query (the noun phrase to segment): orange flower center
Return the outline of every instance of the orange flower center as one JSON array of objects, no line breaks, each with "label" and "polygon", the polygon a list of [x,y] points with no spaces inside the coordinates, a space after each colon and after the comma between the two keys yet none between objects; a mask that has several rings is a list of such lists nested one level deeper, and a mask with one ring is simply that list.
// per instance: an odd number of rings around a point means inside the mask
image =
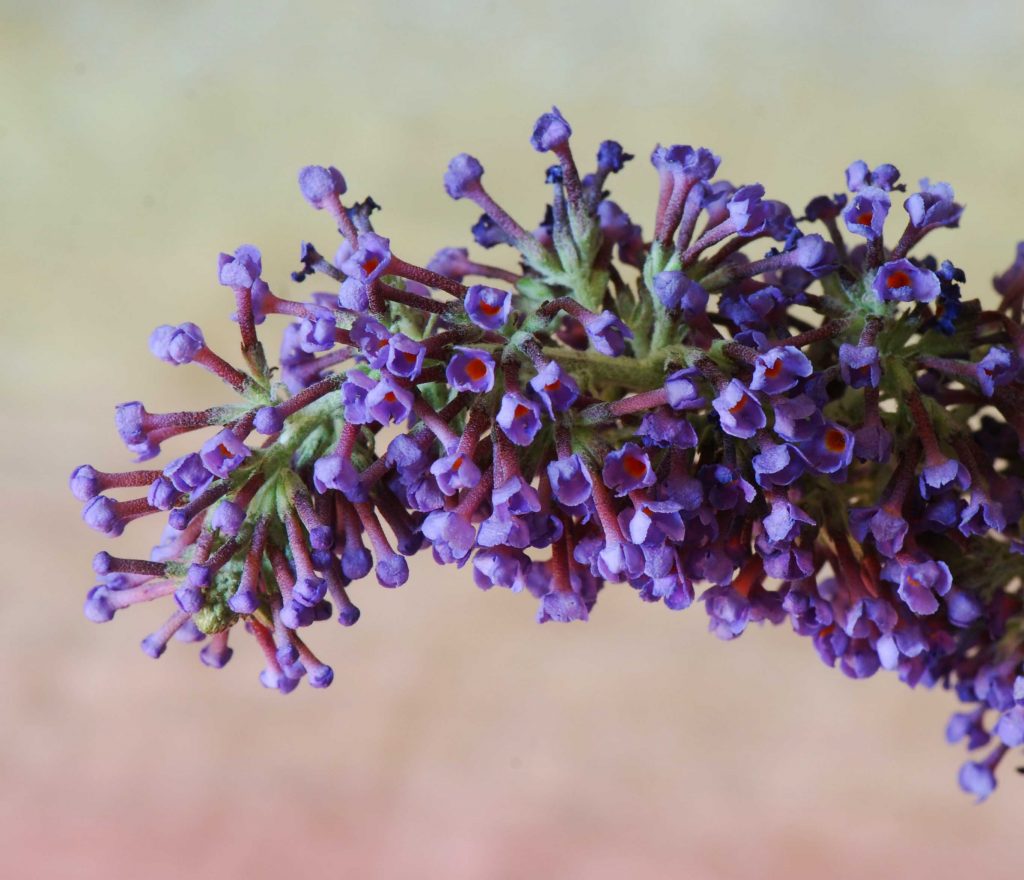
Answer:
[{"label": "orange flower center", "polygon": [[847,443],[845,435],[840,431],[831,427],[825,432],[824,441],[825,446],[830,452],[839,453],[845,451]]},{"label": "orange flower center", "polygon": [[475,358],[468,362],[465,369],[466,373],[472,381],[478,381],[486,375],[487,369],[482,360]]},{"label": "orange flower center", "polygon": [[889,275],[886,281],[886,285],[888,289],[895,289],[910,286],[911,282],[907,272],[900,270],[896,270]]},{"label": "orange flower center", "polygon": [[645,462],[635,456],[628,455],[624,457],[622,464],[625,471],[632,479],[641,479],[647,472],[647,467]]}]

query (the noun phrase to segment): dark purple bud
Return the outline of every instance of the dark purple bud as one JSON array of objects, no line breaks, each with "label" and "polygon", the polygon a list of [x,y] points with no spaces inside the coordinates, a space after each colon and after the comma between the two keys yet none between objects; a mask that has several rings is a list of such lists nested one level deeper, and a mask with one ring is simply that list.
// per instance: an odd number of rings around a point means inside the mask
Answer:
[{"label": "dark purple bud", "polygon": [[72,495],[81,502],[86,502],[97,496],[101,490],[98,472],[90,465],[81,465],[72,472],[69,481],[69,485]]},{"label": "dark purple bud", "polygon": [[597,154],[598,171],[605,173],[616,173],[622,170],[626,162],[634,158],[634,156],[625,152],[620,144],[613,140],[605,140],[600,144]]},{"label": "dark purple bud", "polygon": [[707,291],[698,283],[681,271],[663,271],[654,277],[654,293],[667,309],[680,309],[686,318],[693,318],[705,312],[709,297]]},{"label": "dark purple bud", "polygon": [[375,567],[375,574],[379,583],[383,586],[389,588],[395,588],[401,586],[408,580],[409,574],[408,564],[405,558],[397,554],[393,554],[379,559]]},{"label": "dark purple bud", "polygon": [[551,112],[542,114],[536,122],[530,140],[532,147],[539,152],[546,152],[563,146],[568,143],[572,132],[571,128],[560,112],[557,107],[553,107]]},{"label": "dark purple bud", "polygon": [[219,280],[222,285],[237,288],[251,288],[260,275],[262,270],[261,255],[259,249],[251,245],[241,245],[232,255],[221,253],[218,259],[218,268]]},{"label": "dark purple bud", "polygon": [[83,608],[86,618],[95,623],[101,623],[108,622],[115,616],[116,610],[109,600],[109,589],[104,585],[98,585],[89,590]]},{"label": "dark purple bud", "polygon": [[460,199],[478,190],[484,170],[478,160],[463,152],[452,159],[444,176],[444,187],[449,196],[455,199]]},{"label": "dark purple bud", "polygon": [[147,500],[149,504],[161,510],[169,510],[180,500],[181,494],[167,477],[159,476],[151,483],[147,495]]},{"label": "dark purple bud", "polygon": [[369,306],[369,297],[367,285],[355,278],[345,278],[340,286],[337,300],[340,308],[359,313],[365,312]]},{"label": "dark purple bud", "polygon": [[346,183],[340,171],[332,165],[327,167],[312,165],[303,167],[298,173],[298,184],[303,197],[318,210],[322,209],[332,196],[341,196],[347,191]]},{"label": "dark purple bud", "polygon": [[154,355],[164,361],[173,365],[189,364],[205,345],[204,337],[199,327],[192,323],[185,323],[177,326],[162,325],[154,330],[149,339],[149,348]]},{"label": "dark purple bud", "polygon": [[97,495],[88,501],[82,509],[82,519],[92,528],[110,537],[117,537],[123,533],[126,523],[117,510],[116,502],[104,495]]}]

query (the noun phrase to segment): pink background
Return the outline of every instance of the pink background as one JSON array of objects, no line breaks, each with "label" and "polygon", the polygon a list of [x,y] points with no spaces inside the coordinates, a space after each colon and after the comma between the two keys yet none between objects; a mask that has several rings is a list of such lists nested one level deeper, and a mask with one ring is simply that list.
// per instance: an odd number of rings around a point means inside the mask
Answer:
[{"label": "pink background", "polygon": [[439,246],[464,243],[475,213],[444,198],[439,177],[449,157],[464,148],[482,157],[494,193],[528,223],[540,214],[544,162],[526,144],[531,120],[554,100],[574,123],[582,153],[612,135],[641,156],[615,184],[618,200],[649,227],[656,183],[644,156],[656,140],[705,143],[725,155],[723,173],[738,183],[757,179],[798,208],[817,192],[841,190],[843,167],[857,157],[952,181],[969,209],[961,232],[936,235],[934,244],[969,272],[968,294],[983,295],[1024,234],[1019,4],[902,3],[896,15],[883,3],[566,3],[303,4],[0,3],[0,313],[3,588],[0,598],[0,668],[5,673],[0,717],[0,875],[31,878],[366,876],[483,877],[1018,877],[1024,782],[1008,766],[990,803],[976,808],[954,783],[963,752],[942,740],[951,695],[909,691],[887,676],[855,684],[821,665],[809,644],[780,626],[725,645],[707,634],[702,608],[677,615],[610,588],[587,625],[536,627],[530,598],[475,590],[468,573],[418,562],[409,585],[394,593],[364,583],[354,593],[365,618],[350,632],[321,623],[310,641],[337,673],[332,689],[283,697],[260,689],[255,647],[238,639],[236,659],[220,674],[199,665],[194,647],[175,643],[158,664],[136,648],[168,608],[138,609],[99,629],[80,615],[95,549],[145,554],[154,532],[143,525],[112,546],[83,527],[64,483],[73,465],[127,466],[111,422],[114,403],[141,397],[153,411],[218,402],[221,390],[203,374],[162,366],[146,354],[145,337],[158,322],[196,320],[223,351],[231,351],[230,306],[212,275],[216,252],[250,240],[264,248],[267,279],[288,294],[300,239],[330,242],[330,226],[298,197],[293,173],[307,161],[339,164],[358,196],[370,191],[385,208],[378,225],[406,258],[424,260]]}]

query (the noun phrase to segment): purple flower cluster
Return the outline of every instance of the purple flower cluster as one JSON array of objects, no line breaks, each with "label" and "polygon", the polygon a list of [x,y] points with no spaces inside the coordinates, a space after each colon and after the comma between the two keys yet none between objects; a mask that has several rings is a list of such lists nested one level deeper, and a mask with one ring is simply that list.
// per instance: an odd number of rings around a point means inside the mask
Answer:
[{"label": "purple flower cluster", "polygon": [[[315,688],[329,685],[334,674],[306,645],[306,628],[334,616],[346,627],[361,616],[352,598],[366,578],[395,589],[410,576],[406,557],[428,548],[438,564],[470,565],[476,586],[531,593],[539,622],[587,620],[603,589],[631,588],[642,600],[680,611],[700,599],[716,636],[733,640],[752,623],[789,621],[827,663],[854,679],[893,670],[906,684],[949,687],[966,706],[949,724],[948,738],[988,752],[964,765],[959,782],[980,800],[993,790],[997,765],[1024,742],[1024,460],[1024,247],[995,285],[1003,300],[993,311],[961,298],[962,270],[915,250],[932,229],[957,226],[962,210],[948,184],[924,182],[903,199],[903,228],[886,239],[906,190],[895,167],[854,162],[846,171],[847,194],[813,198],[800,217],[757,184],[737,186],[716,177],[721,159],[705,148],[657,146],[651,154],[660,189],[650,237],[608,195],[606,185],[633,157],[612,140],[600,144],[595,171],[580,175],[567,119],[556,109],[537,120],[529,142],[556,162],[545,173],[551,199],[533,232],[512,217],[485,188],[483,164],[465,153],[453,159],[442,181],[448,194],[482,211],[471,232],[481,248],[513,248],[512,269],[471,258],[468,249],[445,247],[424,267],[404,260],[372,225],[373,199],[345,204],[346,180],[334,167],[308,166],[298,174],[301,194],[333,222],[342,239],[330,256],[304,241],[294,284],[320,278],[325,289],[296,300],[272,293],[258,249],[248,244],[218,258],[218,280],[232,295],[244,366],[213,353],[196,325],[159,326],[149,341],[153,354],[172,365],[197,364],[237,392],[235,403],[203,410],[152,414],[138,401],[117,407],[116,430],[139,461],[153,459],[168,438],[198,430],[198,449],[152,469],[109,474],[83,464],[70,477],[87,524],[111,537],[141,516],[167,514],[165,536],[147,560],[97,554],[85,614],[99,623],[132,605],[168,596],[172,614],[141,645],[154,658],[171,640],[202,641],[201,660],[217,668],[230,660],[229,634],[237,626],[252,636],[264,657],[263,685],[288,693],[305,677]],[[278,368],[271,368],[255,328],[272,316],[285,317]]]}]

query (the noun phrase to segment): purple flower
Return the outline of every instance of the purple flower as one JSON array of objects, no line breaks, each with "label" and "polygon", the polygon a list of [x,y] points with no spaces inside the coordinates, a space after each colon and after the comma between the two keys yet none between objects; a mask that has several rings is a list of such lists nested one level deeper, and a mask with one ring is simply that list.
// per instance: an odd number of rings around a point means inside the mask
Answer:
[{"label": "purple flower", "polygon": [[386,373],[382,373],[380,379],[367,394],[365,400],[365,411],[370,420],[384,424],[401,422],[407,419],[411,413],[413,402],[413,393],[397,384],[393,378]]},{"label": "purple flower", "polygon": [[644,439],[645,445],[664,446],[673,446],[689,450],[697,446],[698,438],[693,427],[687,419],[677,416],[667,407],[660,407],[644,415],[636,434]]},{"label": "purple flower", "polygon": [[204,443],[200,452],[200,457],[204,465],[209,472],[219,477],[224,478],[228,476],[241,465],[243,461],[251,455],[249,448],[229,429],[225,428]]},{"label": "purple flower", "polygon": [[218,269],[219,281],[222,285],[236,288],[249,289],[260,276],[262,270],[261,255],[259,249],[251,245],[241,245],[232,255],[221,253],[218,259]]},{"label": "purple flower", "polygon": [[464,560],[473,548],[476,538],[476,531],[470,522],[458,513],[451,511],[437,511],[428,515],[422,526],[423,535],[431,542],[435,556],[443,565]]},{"label": "purple flower", "polygon": [[654,293],[667,309],[679,309],[687,319],[704,314],[710,297],[704,288],[681,271],[663,271],[654,277]]},{"label": "purple flower", "polygon": [[889,197],[881,188],[868,186],[857,192],[843,212],[843,218],[849,231],[870,241],[880,238],[891,203]]},{"label": "purple flower", "polygon": [[915,302],[927,303],[932,301],[940,294],[940,283],[935,273],[915,266],[905,258],[882,264],[875,278],[872,287],[879,299],[884,302],[896,301],[901,302]]},{"label": "purple flower", "polygon": [[126,523],[119,513],[116,502],[104,495],[98,495],[86,502],[82,510],[82,519],[93,529],[111,537],[117,537],[123,533]]},{"label": "purple flower", "polygon": [[560,112],[557,107],[553,107],[551,112],[542,114],[536,122],[530,140],[532,147],[539,152],[546,152],[563,146],[567,144],[572,132],[571,128]]},{"label": "purple flower", "polygon": [[1017,705],[1004,713],[999,719],[995,727],[995,732],[1005,745],[1011,748],[1015,748],[1024,745],[1024,705]]},{"label": "purple flower", "polygon": [[498,585],[516,592],[522,591],[525,572],[530,560],[522,551],[506,547],[497,547],[479,550],[473,558],[473,573],[474,581],[479,588],[486,590]]},{"label": "purple flower", "polygon": [[166,466],[163,473],[178,491],[198,495],[212,482],[214,476],[206,466],[200,455],[195,453],[191,453],[173,460]]},{"label": "purple flower", "polygon": [[743,439],[750,439],[767,424],[767,418],[757,398],[737,379],[732,379],[711,403],[719,416],[722,429],[729,435]]},{"label": "purple flower", "polygon": [[744,633],[750,614],[750,603],[730,585],[720,585],[708,589],[701,597],[709,618],[709,630],[721,640],[731,640]]},{"label": "purple flower", "polygon": [[773,428],[776,434],[786,440],[797,443],[813,438],[824,422],[820,409],[812,399],[804,393],[794,397],[772,401],[775,420]]},{"label": "purple flower", "polygon": [[162,325],[154,330],[149,339],[149,348],[154,355],[167,363],[177,366],[190,363],[205,346],[205,340],[199,327],[192,323],[184,323],[178,326]]},{"label": "purple flower", "polygon": [[664,387],[666,388],[669,406],[677,410],[685,410],[703,408],[706,404],[706,399],[701,395],[698,383],[699,372],[693,368],[675,371],[666,377]]},{"label": "purple flower", "polygon": [[833,244],[824,240],[819,234],[801,235],[796,241],[791,251],[787,252],[791,257],[793,265],[802,269],[810,274],[813,278],[818,278],[828,274],[836,269],[839,261],[837,250]]},{"label": "purple flower", "polygon": [[894,189],[901,173],[892,164],[883,164],[878,166],[872,171],[863,160],[857,160],[850,165],[846,171],[847,188],[853,193],[866,188],[875,188],[887,191]]},{"label": "purple flower", "polygon": [[237,536],[246,518],[246,511],[238,504],[229,500],[222,500],[215,509],[210,519],[210,526],[225,535],[232,536]]},{"label": "purple flower", "polygon": [[334,347],[336,341],[335,337],[336,323],[333,315],[320,315],[304,318],[301,322],[298,335],[300,348],[307,353],[326,351]]},{"label": "purple flower", "polygon": [[574,379],[555,361],[549,361],[530,381],[530,387],[538,396],[553,419],[555,412],[563,412],[569,409],[579,396],[579,389]]},{"label": "purple flower", "polygon": [[340,269],[350,278],[364,285],[369,285],[384,273],[391,261],[392,257],[389,239],[372,232],[360,233],[358,240],[358,246],[355,252],[341,264]]},{"label": "purple flower", "polygon": [[349,457],[338,454],[330,454],[317,459],[314,464],[313,477],[314,487],[318,493],[323,494],[332,490],[342,492],[350,501],[359,502],[367,500],[366,488],[361,484],[359,472]]},{"label": "purple flower", "polygon": [[467,314],[474,323],[487,330],[495,331],[500,329],[507,321],[511,312],[512,300],[510,292],[483,285],[473,285],[468,289],[464,302],[464,307]]},{"label": "purple flower", "polygon": [[340,171],[332,165],[327,167],[311,165],[303,167],[298,174],[298,182],[301,193],[306,200],[317,209],[322,209],[332,196],[342,196],[346,191],[346,183]]},{"label": "purple flower", "polygon": [[462,153],[452,159],[444,176],[444,187],[450,197],[457,200],[463,198],[480,189],[480,183],[484,170],[479,161],[466,153]]},{"label": "purple flower", "polygon": [[908,564],[902,568],[898,590],[899,596],[915,614],[924,616],[932,614],[938,610],[939,604],[936,596],[945,596],[952,586],[952,577],[947,565],[941,561],[928,560],[921,563]]},{"label": "purple flower", "polygon": [[520,446],[528,446],[533,440],[541,428],[540,412],[538,406],[518,392],[507,392],[503,395],[500,408],[496,418],[497,423],[513,443]]},{"label": "purple flower", "polygon": [[456,495],[460,490],[471,488],[479,483],[481,476],[480,470],[473,461],[471,457],[461,452],[456,452],[436,460],[430,467],[430,472],[435,476],[439,488],[447,496]]},{"label": "purple flower", "polygon": [[812,439],[801,444],[800,449],[806,459],[819,473],[834,474],[851,464],[855,445],[853,434],[845,428],[835,423],[826,422]]},{"label": "purple flower", "polygon": [[977,803],[983,801],[996,789],[996,780],[992,769],[987,762],[978,762],[970,761],[963,764],[959,772],[958,781],[961,788],[967,793],[976,796]]},{"label": "purple flower", "polygon": [[468,391],[476,393],[483,393],[491,390],[494,385],[494,359],[488,352],[468,347],[454,347],[454,352],[446,367],[446,378],[450,386],[459,391]]},{"label": "purple flower", "polygon": [[385,366],[389,352],[388,344],[391,334],[380,322],[373,318],[363,315],[356,319],[350,331],[350,337],[353,343],[357,345],[366,356],[370,366],[377,370]]},{"label": "purple flower", "polygon": [[369,294],[367,285],[355,278],[349,277],[341,283],[337,298],[338,306],[342,309],[359,313],[365,312],[369,306]]},{"label": "purple flower", "polygon": [[604,483],[620,497],[637,489],[652,485],[656,478],[647,453],[638,445],[630,442],[625,444],[622,449],[614,451],[606,457],[602,473]]},{"label": "purple flower", "polygon": [[776,395],[790,390],[813,372],[813,366],[806,356],[798,349],[792,346],[780,346],[758,355],[754,358],[754,372],[750,384],[751,389],[765,392],[770,395]]},{"label": "purple flower", "polygon": [[597,153],[597,163],[599,171],[605,173],[616,173],[622,170],[626,162],[634,158],[631,154],[626,153],[621,145],[613,140],[605,140],[599,146]]},{"label": "purple flower", "polygon": [[769,218],[770,210],[769,206],[762,201],[765,190],[760,184],[741,186],[729,199],[727,205],[729,220],[733,225],[737,233],[744,236],[753,236],[763,231]]},{"label": "purple flower", "polygon": [[396,333],[389,340],[385,367],[390,373],[401,378],[411,380],[416,378],[421,370],[426,351],[422,344],[411,339],[403,333]]},{"label": "purple flower", "polygon": [[763,487],[788,486],[801,476],[807,468],[807,461],[797,448],[786,443],[769,447],[753,457],[752,462],[757,483]]},{"label": "purple flower", "polygon": [[919,230],[942,226],[957,227],[964,208],[955,202],[953,190],[949,184],[939,182],[932,185],[926,177],[920,181],[921,191],[912,195],[905,200],[904,205],[912,226]]},{"label": "purple flower", "polygon": [[618,357],[624,353],[626,340],[633,338],[633,333],[615,314],[605,309],[599,314],[589,316],[583,320],[584,328],[594,349],[600,353],[610,357]]},{"label": "purple flower", "polygon": [[592,481],[589,472],[577,454],[573,453],[569,456],[552,461],[547,466],[547,472],[555,498],[566,507],[575,508],[587,502],[592,494]]},{"label": "purple flower", "polygon": [[850,531],[859,542],[863,542],[869,533],[874,539],[879,552],[888,557],[894,557],[901,549],[909,529],[907,521],[900,515],[883,507],[878,508],[852,508],[849,513]]},{"label": "purple flower", "polygon": [[844,382],[852,388],[872,387],[877,388],[880,382],[882,373],[878,350],[875,346],[867,345],[853,345],[844,343],[840,345],[839,356],[840,373]]},{"label": "purple flower", "polygon": [[576,592],[553,590],[542,597],[536,620],[540,623],[551,621],[564,623],[578,620],[585,621],[589,618],[588,610],[585,602]]},{"label": "purple flower", "polygon": [[992,346],[986,354],[975,366],[975,377],[984,395],[989,398],[994,394],[996,386],[1004,384],[1015,379],[1018,372],[1018,366],[1012,354],[1006,349],[1000,346]]}]

